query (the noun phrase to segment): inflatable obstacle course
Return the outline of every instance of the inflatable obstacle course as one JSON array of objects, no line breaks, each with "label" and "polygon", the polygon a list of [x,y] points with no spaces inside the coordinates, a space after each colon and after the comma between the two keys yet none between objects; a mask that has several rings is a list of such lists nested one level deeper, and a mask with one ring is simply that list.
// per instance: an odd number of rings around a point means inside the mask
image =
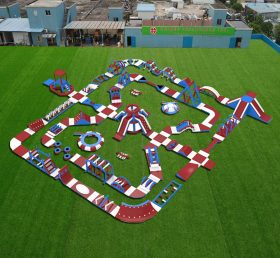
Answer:
[{"label": "inflatable obstacle course", "polygon": [[[183,185],[200,167],[211,170],[215,167],[215,163],[210,157],[211,152],[227,138],[245,117],[251,117],[267,124],[271,121],[271,117],[265,113],[254,92],[248,92],[243,96],[232,99],[223,96],[214,88],[210,86],[197,87],[196,82],[188,77],[180,79],[171,67],[159,68],[153,60],[146,61],[138,59],[117,60],[110,64],[106,72],[96,77],[78,93],[68,81],[66,73],[61,70],[55,70],[54,79],[48,79],[44,83],[55,94],[69,98],[46,115],[28,124],[28,127],[11,139],[10,147],[13,152],[33,166],[56,180],[107,214],[121,221],[129,223],[137,223],[144,222],[156,216],[174,198]],[[117,143],[123,140],[127,134],[134,135],[140,133],[148,140],[148,144],[142,146],[148,168],[146,176],[139,180],[139,185],[133,186],[129,179],[121,175],[121,171],[115,171],[113,162],[118,162],[117,158],[111,161],[105,157],[99,155],[98,151],[104,142],[104,138],[101,133],[90,131],[79,133],[78,146],[83,150],[97,153],[86,155],[72,152],[69,146],[62,146],[61,142],[57,141],[57,136],[64,133],[69,127],[75,126],[96,127],[102,122],[119,123],[116,132],[111,132]],[[170,102],[163,103],[162,111],[168,114],[174,114],[179,111],[178,102],[180,102],[180,108],[194,108],[207,114],[204,120],[196,124],[187,119],[171,125],[167,125],[158,132],[153,130],[148,120],[152,119],[147,112],[138,105],[133,103],[123,106],[121,91],[133,83],[140,83],[142,87],[152,87],[157,92],[170,98]],[[108,196],[99,192],[88,186],[73,176],[67,165],[58,168],[52,157],[61,158],[65,161],[74,164],[81,170],[92,176],[92,180],[101,180],[105,185],[110,187],[127,197],[140,199],[149,195],[148,200],[137,205],[132,205],[124,203],[117,204]],[[224,120],[213,135],[209,144],[203,149],[195,151],[186,141],[180,142],[172,139],[172,135],[180,134],[209,132],[221,117],[220,113],[213,107],[202,102],[200,93],[214,97],[217,102],[232,109],[233,113]],[[173,174],[182,181],[179,183],[174,179],[154,195],[154,186],[164,180],[164,172],[160,162],[167,162],[161,158],[158,151],[161,147],[165,150],[181,156],[188,160],[182,168]],[[130,66],[148,70],[152,75],[161,77],[178,86],[179,91],[174,90],[162,84],[157,84],[148,80],[142,75],[138,73],[130,73],[125,69]],[[110,102],[107,106],[96,102],[94,94],[104,82],[109,80],[117,76],[117,82],[109,91]],[[41,140],[42,145],[48,148],[54,147],[53,152],[47,153],[36,147],[29,149],[24,145],[26,141],[42,129],[43,133]],[[59,120],[62,113],[78,104],[82,106],[89,106],[94,109],[94,113],[79,112],[73,117],[63,117],[55,125],[49,126],[52,120]],[[115,156],[121,160],[129,159],[129,155],[123,152],[117,151]],[[86,137],[96,137],[96,142],[92,144],[86,142]],[[136,96],[142,94],[137,90],[133,89],[130,93]],[[131,173],[139,173],[136,167]],[[131,158],[127,163],[132,162]]]}]

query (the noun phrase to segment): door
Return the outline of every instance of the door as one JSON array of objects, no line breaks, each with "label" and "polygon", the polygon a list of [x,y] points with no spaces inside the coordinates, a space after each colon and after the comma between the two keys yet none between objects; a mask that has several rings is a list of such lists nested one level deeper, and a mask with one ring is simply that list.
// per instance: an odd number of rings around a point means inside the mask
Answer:
[{"label": "door", "polygon": [[235,48],[236,40],[235,36],[234,38],[230,38],[229,47],[230,48]]},{"label": "door", "polygon": [[235,44],[235,48],[240,48],[241,46],[241,44],[242,38],[238,37],[237,36]]},{"label": "door", "polygon": [[183,48],[192,48],[192,45],[193,37],[184,37],[183,40]]},{"label": "door", "polygon": [[241,46],[241,44],[242,38],[238,37],[236,38],[232,38],[230,39],[229,48],[240,48]]},{"label": "door", "polygon": [[128,36],[127,39],[127,47],[130,47],[131,45],[131,36]]},{"label": "door", "polygon": [[136,37],[134,36],[128,36],[127,39],[127,47],[136,47]]},{"label": "door", "polygon": [[4,38],[2,33],[0,33],[0,45],[3,45],[4,43]]},{"label": "door", "polygon": [[52,37],[51,38],[47,38],[47,42],[48,46],[56,46],[57,45],[56,38]]},{"label": "door", "polygon": [[131,38],[131,45],[132,47],[136,47],[136,38],[137,37],[133,36]]},{"label": "door", "polygon": [[33,45],[33,41],[32,38],[31,33],[28,33],[28,36],[31,47]]}]

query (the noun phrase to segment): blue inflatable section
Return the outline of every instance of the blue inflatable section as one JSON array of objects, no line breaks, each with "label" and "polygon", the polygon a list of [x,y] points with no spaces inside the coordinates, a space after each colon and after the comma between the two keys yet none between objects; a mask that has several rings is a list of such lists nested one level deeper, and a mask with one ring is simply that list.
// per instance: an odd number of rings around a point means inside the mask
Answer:
[{"label": "blue inflatable section", "polygon": [[[80,140],[81,142],[84,146],[93,147],[97,146],[102,140],[102,138],[100,134],[96,132],[88,132],[84,134],[83,133],[80,137]],[[85,138],[88,137],[90,137],[93,136],[97,138],[97,142],[93,144],[89,144],[85,142]]]}]

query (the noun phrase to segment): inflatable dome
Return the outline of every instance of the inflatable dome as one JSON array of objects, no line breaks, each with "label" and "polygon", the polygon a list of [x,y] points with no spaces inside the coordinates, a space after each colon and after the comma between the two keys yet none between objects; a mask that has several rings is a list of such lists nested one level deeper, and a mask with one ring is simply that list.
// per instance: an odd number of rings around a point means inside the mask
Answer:
[{"label": "inflatable dome", "polygon": [[177,103],[175,102],[166,102],[162,103],[162,108],[161,108],[163,113],[171,115],[174,114],[176,114],[179,110],[180,109]]}]

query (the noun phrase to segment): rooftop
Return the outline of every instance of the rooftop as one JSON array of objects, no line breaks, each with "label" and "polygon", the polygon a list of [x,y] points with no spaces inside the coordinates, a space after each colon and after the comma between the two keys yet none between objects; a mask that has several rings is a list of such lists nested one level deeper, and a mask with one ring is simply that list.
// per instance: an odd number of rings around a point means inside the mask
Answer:
[{"label": "rooftop", "polygon": [[65,26],[64,29],[86,29],[91,30],[102,29],[107,30],[114,29],[124,29],[125,25],[125,22],[109,21],[72,21],[72,22]]},{"label": "rooftop", "polygon": [[37,1],[32,3],[27,6],[28,7],[49,7],[47,8],[55,7],[59,6],[63,1],[55,0],[39,0]]},{"label": "rooftop", "polygon": [[65,7],[67,8],[72,7],[70,6],[77,4],[73,1],[74,2],[70,1],[64,1]]},{"label": "rooftop", "polygon": [[[173,7],[170,3],[171,2],[163,1],[155,1],[156,9],[155,15],[158,17],[165,18],[163,19],[169,18],[173,18],[173,13],[177,13],[180,15],[181,13],[181,18],[186,18],[186,17],[190,18],[192,17],[196,18],[198,17],[202,17],[204,13],[203,7],[201,5],[197,5],[191,4],[192,5],[186,4],[185,4],[183,9],[177,9]],[[193,1],[195,0],[191,0]]]},{"label": "rooftop", "polygon": [[223,4],[218,2],[217,3],[211,4],[209,5],[214,9],[218,9],[225,10],[229,9]]},{"label": "rooftop", "polygon": [[42,32],[43,30],[43,28],[35,28],[37,29],[30,28],[30,26],[28,18],[8,18],[6,19],[0,23],[0,31],[3,32]]},{"label": "rooftop", "polygon": [[280,4],[276,4],[262,3],[247,3],[246,6],[258,13],[271,13],[280,12]]},{"label": "rooftop", "polygon": [[215,3],[215,0],[192,0],[193,4],[198,4],[202,5],[213,4]]},{"label": "rooftop", "polygon": [[130,21],[126,23],[126,27],[136,27],[141,28],[142,26],[142,20],[130,20]]},{"label": "rooftop", "polygon": [[141,3],[137,4],[137,12],[154,12],[156,10],[155,5],[156,4],[146,4]]},{"label": "rooftop", "polygon": [[123,9],[123,7],[121,6],[112,6],[108,7],[108,9]]},{"label": "rooftop", "polygon": [[227,21],[228,24],[232,27],[233,27],[238,30],[238,29],[245,30],[252,30],[252,28],[250,28],[247,24],[242,21],[238,21],[237,20],[233,21]]}]

